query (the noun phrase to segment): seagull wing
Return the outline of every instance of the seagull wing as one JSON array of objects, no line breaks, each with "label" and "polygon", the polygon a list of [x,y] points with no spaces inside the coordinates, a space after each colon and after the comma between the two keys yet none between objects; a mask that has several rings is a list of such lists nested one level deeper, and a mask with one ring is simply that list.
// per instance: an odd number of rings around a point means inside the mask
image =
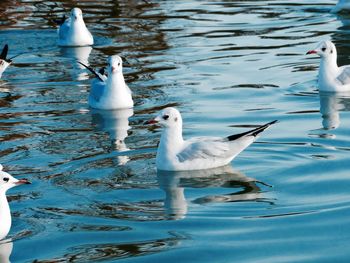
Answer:
[{"label": "seagull wing", "polygon": [[213,138],[209,137],[205,138],[197,138],[187,141],[188,143],[187,147],[179,153],[177,155],[179,161],[184,162],[189,160],[200,159],[208,160],[213,158],[224,159],[232,157],[237,155],[254,141],[258,135],[266,129],[271,125],[277,122],[276,120],[263,125],[258,127],[252,130],[242,133],[229,136],[225,138]]},{"label": "seagull wing", "polygon": [[94,100],[98,102],[103,94],[104,92],[105,87],[105,83],[100,81],[97,79],[95,79],[92,83],[90,92],[90,96],[93,97]]},{"label": "seagull wing", "polygon": [[346,67],[341,67],[340,69],[342,70],[338,77],[337,78],[337,79],[340,83],[344,85],[349,84],[350,84],[350,67],[348,66]]},{"label": "seagull wing", "polygon": [[177,154],[178,160],[182,162],[188,161],[196,159],[204,159],[222,158],[226,158],[230,156],[230,149],[228,141],[224,139],[220,138],[210,138],[212,139],[204,138],[197,138],[188,141],[187,147]]},{"label": "seagull wing", "polygon": [[70,19],[65,20],[60,26],[59,29],[59,39],[64,40],[67,36],[68,33],[70,29]]}]

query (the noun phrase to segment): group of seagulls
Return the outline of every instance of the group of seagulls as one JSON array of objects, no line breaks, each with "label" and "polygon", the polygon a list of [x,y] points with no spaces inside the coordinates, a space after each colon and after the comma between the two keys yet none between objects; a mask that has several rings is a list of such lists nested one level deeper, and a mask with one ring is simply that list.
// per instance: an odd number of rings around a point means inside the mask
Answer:
[{"label": "group of seagulls", "polygon": [[[224,166],[231,162],[237,155],[255,141],[258,135],[277,121],[275,120],[246,132],[225,137],[201,137],[184,140],[182,134],[182,118],[180,112],[171,106],[162,110],[158,116],[145,123],[159,125],[163,128],[156,156],[156,168],[161,171],[186,171],[206,169]],[[123,74],[123,59],[116,54],[108,58],[107,70],[102,69],[98,71],[79,61],[78,62],[96,76],[92,82],[88,100],[89,107],[103,110],[132,109],[134,105],[131,91],[125,82]],[[338,67],[336,46],[328,40],[322,42],[313,50],[308,51],[307,54],[316,54],[321,58],[318,76],[319,91],[334,92],[350,91],[350,66]],[[64,17],[58,22],[58,45],[64,47],[73,47],[92,46],[94,42],[93,36],[85,25],[81,9],[73,8],[68,19]],[[6,196],[6,191],[15,186],[31,183],[26,179],[16,179],[4,171],[0,164],[0,216],[1,220],[0,233],[0,240],[6,237],[11,227],[11,217],[9,205]],[[14,57],[8,58],[9,45],[5,44],[0,55],[0,78]],[[339,12],[345,9],[350,9],[350,1],[340,0],[332,12]]]}]

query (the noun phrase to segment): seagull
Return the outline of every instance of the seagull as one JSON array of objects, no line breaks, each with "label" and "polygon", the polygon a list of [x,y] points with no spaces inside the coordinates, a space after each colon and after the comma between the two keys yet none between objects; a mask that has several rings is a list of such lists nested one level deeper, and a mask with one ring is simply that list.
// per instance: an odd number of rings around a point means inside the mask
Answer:
[{"label": "seagull", "polygon": [[15,57],[9,58],[7,58],[8,49],[8,45],[6,43],[0,55],[0,80],[3,73],[10,64],[11,64],[12,60]]},{"label": "seagull", "polygon": [[271,125],[277,122],[276,120],[249,131],[242,133],[222,138],[216,137],[200,137],[184,140],[182,136],[182,120],[180,112],[176,108],[168,107],[161,111],[161,112],[155,119],[145,122],[148,124],[160,124],[163,128],[160,141],[157,152],[156,159],[157,170],[176,171],[197,170],[213,168],[223,166],[232,161],[238,154],[255,141],[256,137],[263,131]]},{"label": "seagull", "polygon": [[87,28],[84,22],[81,9],[79,8],[73,8],[70,17],[66,20],[64,15],[61,21],[55,21],[60,26],[58,30],[58,46],[89,46],[94,44],[93,36]]},{"label": "seagull", "polygon": [[96,76],[92,83],[88,102],[90,107],[98,109],[109,110],[129,108],[133,108],[132,92],[126,84],[124,78],[122,70],[122,59],[117,55],[115,55],[108,58],[108,67],[107,71],[108,75],[107,75],[103,67],[100,71],[96,71],[90,67],[80,62],[79,63],[85,67]]},{"label": "seagull", "polygon": [[1,220],[0,231],[0,240],[6,237],[10,230],[11,226],[11,215],[9,205],[6,196],[6,191],[11,188],[19,185],[26,184],[30,184],[30,182],[26,179],[21,179],[19,180],[13,177],[9,174],[3,171],[3,167],[0,163],[0,216]]},{"label": "seagull", "polygon": [[332,13],[336,13],[341,12],[345,10],[350,11],[350,1],[348,0],[339,0],[335,7],[331,10]]},{"label": "seagull", "polygon": [[345,92],[350,91],[350,67],[349,65],[338,67],[337,62],[337,52],[335,46],[330,40],[320,42],[316,48],[316,49],[308,51],[307,54],[315,54],[319,55],[321,59],[320,64],[318,76],[318,81],[319,91],[324,92]]}]

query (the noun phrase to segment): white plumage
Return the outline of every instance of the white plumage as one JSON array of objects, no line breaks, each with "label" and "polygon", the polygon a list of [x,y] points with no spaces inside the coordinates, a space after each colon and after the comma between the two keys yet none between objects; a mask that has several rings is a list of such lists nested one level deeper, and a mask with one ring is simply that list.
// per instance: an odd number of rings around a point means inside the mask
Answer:
[{"label": "white plumage", "polygon": [[21,179],[19,180],[13,177],[9,174],[1,170],[4,169],[0,163],[0,217],[1,221],[0,228],[0,240],[6,237],[10,230],[12,221],[11,218],[10,208],[7,199],[6,194],[7,190],[13,187],[23,184],[29,184],[30,182],[26,179]]},{"label": "white plumage", "polygon": [[80,64],[84,65],[87,69],[94,73],[96,77],[93,81],[91,87],[88,102],[90,107],[98,109],[108,110],[129,108],[133,108],[132,92],[126,84],[124,79],[123,72],[122,59],[117,55],[113,55],[108,60],[108,76],[105,75],[104,72],[98,72],[91,68],[81,63]]},{"label": "white plumage", "polygon": [[171,171],[197,170],[213,168],[223,166],[232,161],[238,154],[252,143],[256,139],[257,135],[276,121],[274,121],[247,132],[222,138],[216,137],[203,137],[193,138],[189,140],[184,140],[182,136],[182,120],[180,112],[174,108],[169,107],[165,109],[154,119],[147,123],[159,123],[163,128],[160,141],[157,152],[156,161],[157,169]]},{"label": "white plumage", "polygon": [[58,30],[58,45],[63,46],[88,46],[94,44],[93,36],[87,28],[83,19],[82,13],[81,9],[77,8],[73,8],[70,17],[64,21],[63,21]]},{"label": "white plumage", "polygon": [[350,91],[350,67],[349,65],[338,67],[337,62],[337,51],[335,45],[330,41],[323,41],[313,50],[308,51],[307,54],[315,54],[319,55],[321,59],[319,68],[318,77],[318,82],[319,90],[325,92],[345,92]]}]

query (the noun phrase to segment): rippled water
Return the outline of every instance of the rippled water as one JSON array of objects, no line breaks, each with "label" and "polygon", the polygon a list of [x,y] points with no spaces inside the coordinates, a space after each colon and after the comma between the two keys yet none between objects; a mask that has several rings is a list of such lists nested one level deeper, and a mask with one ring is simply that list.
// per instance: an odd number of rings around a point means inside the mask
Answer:
[{"label": "rippled water", "polygon": [[[11,174],[30,178],[34,184],[9,191],[9,198],[13,213],[12,244],[1,245],[0,252],[5,258],[10,252],[12,262],[87,262],[123,260],[137,262],[345,262],[349,257],[350,177],[349,173],[350,127],[350,97],[317,93],[316,81],[318,58],[304,55],[321,40],[331,39],[337,44],[340,64],[350,64],[349,34],[350,16],[329,14],[335,1],[165,1],[79,1],[87,24],[95,37],[96,45],[92,48],[69,49],[57,47],[53,20],[76,5],[75,1],[1,0],[0,5],[0,46],[8,42],[11,56],[22,53],[8,69],[0,82],[0,161]],[[212,170],[187,173],[156,173],[155,154],[160,131],[143,123],[169,104],[176,107],[183,113],[185,136],[209,135],[224,136],[276,119],[281,121],[263,133],[259,140],[236,158],[230,166]],[[119,53],[128,60],[124,68],[126,79],[134,94],[136,105],[133,111],[96,111],[86,107],[91,76],[75,62],[78,58],[96,67],[105,66],[107,56]]]}]

